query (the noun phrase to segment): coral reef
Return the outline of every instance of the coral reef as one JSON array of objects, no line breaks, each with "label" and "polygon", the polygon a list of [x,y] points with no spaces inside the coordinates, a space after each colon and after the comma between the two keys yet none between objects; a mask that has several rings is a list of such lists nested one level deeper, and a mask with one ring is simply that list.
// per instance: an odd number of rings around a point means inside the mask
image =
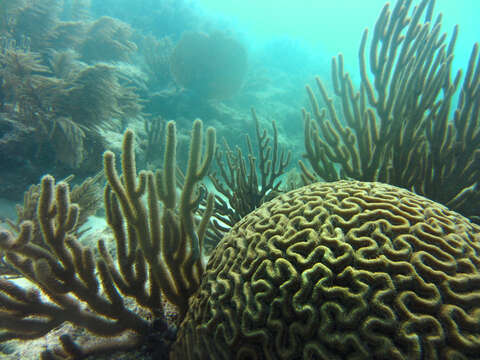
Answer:
[{"label": "coral reef", "polygon": [[177,83],[186,88],[195,91],[199,97],[223,99],[230,97],[240,88],[246,75],[247,65],[247,55],[245,47],[237,40],[221,32],[215,32],[209,35],[193,32],[185,32],[175,47],[170,61],[172,73]]},{"label": "coral reef", "polygon": [[[114,231],[120,253],[126,251],[127,242],[131,245],[128,250],[130,261],[140,262],[140,266],[146,262],[149,266],[154,280],[159,284],[166,298],[178,308],[182,318],[188,308],[188,298],[197,288],[203,272],[202,255],[201,257],[203,239],[213,208],[213,194],[208,197],[206,210],[199,224],[196,223],[193,215],[199,203],[198,194],[196,186],[207,173],[215,149],[215,132],[213,128],[207,129],[206,151],[202,156],[202,122],[198,118],[193,125],[188,165],[179,204],[176,200],[175,124],[171,121],[167,124],[165,153],[163,170],[155,172],[141,172],[137,180],[135,160],[132,146],[133,136],[132,132],[127,132],[125,137],[122,163],[123,169],[122,179],[116,174],[113,153],[107,153],[104,158],[105,174],[109,183],[105,195],[105,202],[108,223]],[[148,210],[141,200],[147,191]],[[122,271],[128,273],[132,263],[123,265]],[[158,200],[163,202],[163,211],[161,217]],[[128,237],[124,229],[124,223],[128,224]],[[141,250],[141,257],[137,255],[137,250]]]},{"label": "coral reef", "polygon": [[107,122],[113,117],[119,117],[122,113],[120,109],[120,88],[117,70],[114,66],[103,63],[96,64],[82,68],[78,73],[70,75],[70,79],[68,86],[56,100],[55,104],[57,114],[69,116],[75,124],[80,124],[90,128],[101,125],[103,122]]},{"label": "coral reef", "polygon": [[172,348],[171,359],[440,359],[475,359],[480,352],[480,228],[464,217],[439,204],[403,189],[385,184],[353,181],[312,184],[279,196],[264,204],[238,222],[217,247],[207,265],[199,291],[191,298],[188,312],[179,330],[176,342]]},{"label": "coral reef", "polygon": [[161,147],[158,145],[163,141],[165,128],[166,120],[159,116],[153,117],[144,117],[144,128],[147,135],[147,138],[143,144],[144,148],[145,161],[148,167],[163,159],[162,154],[159,150]]},{"label": "coral reef", "polygon": [[[0,274],[21,274],[21,281],[0,277],[0,348],[33,339],[47,343],[42,360],[112,357],[113,350],[149,349],[152,358],[191,359],[474,359],[480,355],[480,227],[471,221],[480,221],[480,128],[480,45],[474,45],[464,77],[451,71],[458,28],[449,39],[441,33],[442,17],[433,18],[434,0],[400,0],[383,8],[370,41],[365,30],[359,50],[360,84],[357,88],[345,69],[342,54],[332,60],[333,97],[320,77],[316,79],[319,96],[307,85],[311,113],[303,110],[304,139],[296,141],[297,128],[287,111],[301,106],[291,87],[307,70],[289,59],[269,59],[270,72],[263,74],[265,56],[248,75],[246,46],[226,31],[210,31],[208,20],[200,23],[194,7],[182,0],[148,1],[106,0],[91,4],[103,14],[91,17],[89,0],[0,0],[0,167],[13,169],[0,175],[0,197],[38,181],[39,175],[55,171],[25,193],[23,206],[17,208],[18,221],[5,220],[10,229],[0,228]],[[95,245],[89,245],[80,228],[99,205],[97,182],[104,174],[107,182],[103,194],[107,229]],[[252,125],[234,108],[247,102],[253,101],[283,123],[272,122],[272,134],[266,131],[252,108]],[[287,172],[291,154],[282,145],[281,130],[307,151],[299,170]],[[199,115],[231,139],[249,127],[245,147],[216,146],[216,130],[204,127]],[[70,190],[70,178],[57,182],[75,169],[76,177],[93,174],[103,152],[103,173]],[[104,147],[124,132],[120,159]],[[283,42],[279,49],[308,58],[293,43]],[[209,193],[202,181],[207,175],[218,194]],[[127,128],[141,129],[139,150],[135,148],[135,133]],[[136,171],[140,159],[149,170]],[[204,266],[207,250],[212,252],[208,265]],[[213,161],[217,172],[208,173]],[[241,88],[244,97],[233,97]]]},{"label": "coral reef", "polygon": [[[123,63],[108,64],[100,61],[126,61],[137,47],[129,39],[132,31],[125,23],[109,18],[101,18],[91,22],[84,12],[89,9],[84,1],[65,2],[57,0],[25,0],[2,2],[0,6],[0,96],[0,127],[2,131],[0,141],[1,165],[12,169],[0,179],[0,196],[17,201],[26,187],[37,182],[44,172],[54,172],[57,177],[66,177],[75,169],[77,176],[89,176],[99,170],[99,156],[105,149],[105,129],[118,127],[121,132],[125,129],[127,120],[137,117],[141,113],[142,105],[136,88],[125,73]],[[81,9],[77,16],[67,15],[75,9]],[[64,21],[65,16],[69,17],[69,21]]]},{"label": "coral reef", "polygon": [[[100,207],[102,199],[99,181],[103,178],[103,174],[100,173],[95,176],[86,178],[81,184],[73,186],[69,193],[70,201],[78,205],[80,209],[75,225],[71,229],[70,233],[80,237],[81,233],[79,230],[87,221],[90,216],[94,215]],[[10,219],[4,219],[16,234],[21,233],[21,224],[26,221],[32,222],[33,227],[30,242],[43,246],[44,244],[41,228],[37,214],[38,202],[41,195],[41,184],[30,185],[28,190],[24,193],[24,198],[23,205],[17,204],[16,206],[17,218],[15,222]],[[71,176],[61,181],[65,183],[70,183],[75,176]]]},{"label": "coral reef", "polygon": [[[332,79],[336,98],[340,103],[341,114],[337,112],[334,103],[321,80],[316,79],[325,108],[321,109],[311,88],[306,87],[313,110],[313,120],[308,113],[304,113],[306,156],[317,176],[328,181],[346,178],[369,181],[380,181],[407,188],[436,201],[479,221],[479,207],[480,191],[478,190],[480,142],[478,119],[479,109],[480,59],[478,55],[478,43],[474,46],[463,82],[457,106],[450,118],[453,99],[461,79],[460,72],[452,77],[451,66],[457,33],[456,27],[449,43],[445,43],[446,35],[440,35],[441,17],[432,20],[433,1],[424,0],[409,14],[410,2],[398,1],[392,11],[386,4],[377,22],[370,45],[369,63],[366,59],[367,30],[363,35],[360,51],[360,71],[362,80],[359,92],[355,88],[348,73],[345,74],[342,55],[332,60]],[[306,178],[313,178],[302,162]],[[369,77],[368,64],[373,78]]]},{"label": "coral reef", "polygon": [[[203,272],[201,251],[203,238],[213,207],[213,196],[209,196],[208,207],[199,223],[194,218],[193,213],[198,205],[197,184],[205,175],[213,157],[215,145],[215,131],[211,128],[207,130],[206,149],[203,153],[203,128],[200,119],[193,124],[189,162],[179,202],[175,182],[175,154],[176,134],[174,121],[167,124],[164,169],[155,173],[144,171],[137,176],[133,144],[133,131],[127,130],[124,137],[122,159],[122,178],[116,173],[114,153],[104,153],[104,170],[108,182],[104,197],[108,223],[113,231],[116,246],[115,260],[108,250],[104,239],[99,239],[97,247],[100,258],[95,258],[93,249],[82,246],[73,233],[79,217],[80,206],[71,203],[69,187],[65,182],[55,183],[54,177],[47,175],[43,177],[36,215],[41,233],[42,247],[34,243],[34,223],[28,220],[21,223],[19,234],[15,236],[7,230],[0,230],[0,247],[8,263],[33,284],[34,288],[23,288],[8,280],[0,279],[0,343],[12,339],[33,339],[43,336],[66,321],[105,339],[92,345],[79,346],[69,334],[61,336],[62,349],[50,349],[43,354],[44,359],[63,358],[83,358],[89,355],[138,346],[159,332],[158,347],[168,329],[163,308],[162,294],[177,307],[181,318],[186,312],[188,299],[198,286]],[[136,311],[128,304],[132,302],[144,311]],[[143,202],[146,194],[148,206]],[[159,206],[159,199],[163,204],[163,210]]]},{"label": "coral reef", "polygon": [[215,198],[214,229],[219,240],[228,229],[241,219],[263,203],[278,195],[279,189],[282,184],[281,178],[289,164],[291,157],[291,152],[279,146],[277,129],[275,121],[272,121],[273,135],[269,136],[265,129],[261,129],[259,120],[253,107],[250,113],[255,124],[256,146],[256,152],[248,135],[246,135],[248,153],[245,157],[238,145],[236,151],[232,150],[225,139],[223,149],[216,147],[216,169],[209,176],[218,194]]},{"label": "coral reef", "polygon": [[100,61],[128,61],[129,57],[137,48],[136,44],[130,41],[132,30],[127,24],[111,17],[104,16],[94,21],[87,30],[85,38],[79,46],[79,52],[83,60],[88,63],[92,63]]},{"label": "coral reef", "polygon": [[[55,161],[67,167],[77,168],[83,163],[89,152],[88,148],[103,151],[102,140],[99,129],[107,124],[111,124],[114,118],[121,118],[139,113],[140,109],[138,105],[132,107],[131,103],[139,101],[132,89],[126,89],[119,85],[117,69],[113,66],[100,63],[89,66],[76,64],[70,53],[56,53],[50,63],[52,70],[62,77],[51,76],[50,68],[42,64],[41,54],[17,48],[11,49],[7,48],[0,56],[2,86],[1,87],[1,106],[4,116],[33,130],[33,142],[40,148],[45,147],[54,148]],[[10,136],[10,141],[15,138]],[[9,153],[17,153],[13,150]]]},{"label": "coral reef", "polygon": [[17,42],[20,42],[22,38],[28,38],[31,45],[32,50],[37,51],[45,48],[48,43],[48,39],[52,32],[55,28],[59,21],[60,13],[62,9],[62,0],[42,0],[38,1],[26,0],[16,9],[14,19],[11,20],[13,24],[12,29],[12,33]]}]

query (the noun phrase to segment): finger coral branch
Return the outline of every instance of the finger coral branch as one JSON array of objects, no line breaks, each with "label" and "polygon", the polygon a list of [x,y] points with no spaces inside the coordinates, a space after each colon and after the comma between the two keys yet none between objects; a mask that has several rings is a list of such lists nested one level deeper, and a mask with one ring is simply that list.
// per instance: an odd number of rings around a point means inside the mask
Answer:
[{"label": "finger coral branch", "polygon": [[[205,150],[202,156],[202,142],[203,125],[201,120],[196,120],[193,125],[188,166],[179,204],[176,203],[175,171],[176,167],[175,150],[176,139],[175,122],[167,123],[164,165],[162,171],[157,171],[155,175],[147,170],[137,175],[133,144],[133,132],[129,130],[125,133],[122,152],[122,178],[115,169],[115,159],[113,153],[107,151],[104,156],[105,173],[109,184],[106,191],[107,220],[113,229],[121,251],[117,254],[122,258],[133,258],[125,255],[129,250],[131,255],[138,248],[142,255],[135,261],[138,270],[135,276],[141,276],[145,265],[139,263],[139,258],[143,258],[150,268],[155,282],[169,301],[179,308],[180,316],[186,312],[188,297],[198,286],[203,268],[201,256],[201,243],[205,229],[204,220],[200,221],[200,228],[196,224],[192,215],[196,211],[194,197],[197,184],[205,175],[213,157],[215,146],[215,131],[208,128]],[[124,260],[122,282],[118,273],[112,271],[114,281],[118,282],[120,288],[124,287],[123,282],[128,278],[133,278],[133,274],[125,266],[128,262]],[[147,207],[142,200],[142,196],[147,193]],[[123,230],[123,223],[128,225],[128,235]],[[104,256],[107,265],[112,263],[108,256]],[[162,213],[158,204],[159,200],[164,204]],[[203,216],[207,219],[212,215],[210,211]],[[179,208],[177,215],[176,210],[177,204]]]},{"label": "finger coral branch", "polygon": [[[310,103],[312,116],[304,112],[306,158],[317,176],[328,181],[346,178],[368,181],[381,181],[413,190],[478,220],[480,192],[476,186],[479,173],[476,152],[480,147],[478,84],[480,80],[478,54],[478,44],[474,45],[452,120],[450,109],[461,78],[460,71],[452,78],[451,69],[458,30],[456,26],[448,43],[446,35],[441,33],[441,15],[432,20],[434,0],[423,0],[412,9],[412,2],[399,1],[391,8],[387,3],[380,14],[372,33],[372,38],[368,44],[368,30],[364,30],[359,51],[359,60],[361,81],[360,88],[356,91],[349,74],[345,72],[342,55],[332,59],[332,81],[334,93],[339,102],[338,109],[320,78],[315,78],[321,101],[318,101],[312,89],[307,85],[307,93]],[[303,166],[304,178],[308,180],[310,170]]]},{"label": "finger coral branch", "polygon": [[[256,145],[256,152],[248,135],[246,137],[248,153],[246,157],[238,146],[235,152],[224,140],[224,149],[217,148],[215,156],[217,167],[219,174],[211,173],[210,178],[216,190],[222,194],[226,200],[216,196],[216,210],[214,215],[219,221],[231,227],[244,216],[277,194],[282,183],[281,177],[285,172],[291,159],[291,153],[278,145],[278,133],[275,121],[272,121],[273,133],[270,137],[265,129],[261,129],[259,119],[254,109],[251,109],[251,116],[255,124]],[[216,229],[221,229],[225,226],[219,225]]]},{"label": "finger coral branch", "polygon": [[[135,334],[133,344],[138,344],[152,328],[153,323],[128,308],[125,301],[127,297],[133,298],[139,305],[148,309],[154,317],[164,321],[161,291],[177,307],[182,315],[186,312],[188,298],[198,287],[203,269],[201,254],[202,240],[213,209],[213,197],[209,196],[207,210],[198,225],[192,218],[198,204],[194,200],[197,184],[205,174],[213,157],[215,145],[215,131],[208,128],[206,149],[202,156],[202,122],[198,119],[194,124],[187,175],[182,193],[181,211],[176,212],[175,196],[169,193],[177,191],[170,172],[175,172],[175,123],[168,124],[163,194],[161,199],[158,194],[159,177],[155,178],[152,172],[141,172],[137,175],[134,152],[134,132],[128,131],[124,135],[122,161],[122,177],[116,173],[114,153],[106,152],[104,156],[105,174],[108,181],[104,196],[107,222],[112,229],[116,240],[117,259],[113,260],[103,240],[99,240],[98,247],[101,258],[96,260],[91,249],[82,247],[72,232],[78,219],[79,206],[71,203],[69,185],[63,181],[57,184],[52,176],[47,175],[42,178],[38,200],[37,216],[42,244],[33,243],[33,221],[26,221],[19,225],[19,232],[17,236],[6,230],[0,230],[0,247],[9,263],[32,282],[32,290],[26,290],[6,280],[0,280],[0,342],[12,339],[31,339],[39,337],[67,321],[100,336],[113,337],[127,332]],[[81,357],[95,350],[84,351],[66,337],[63,342],[62,356]],[[102,349],[121,348],[133,338],[127,335],[126,341],[116,339],[106,344]],[[160,212],[158,199],[165,200],[164,212]],[[44,358],[55,357],[53,353],[45,352]],[[147,207],[141,198],[146,194],[148,198]],[[164,251],[174,249],[173,254]]]}]

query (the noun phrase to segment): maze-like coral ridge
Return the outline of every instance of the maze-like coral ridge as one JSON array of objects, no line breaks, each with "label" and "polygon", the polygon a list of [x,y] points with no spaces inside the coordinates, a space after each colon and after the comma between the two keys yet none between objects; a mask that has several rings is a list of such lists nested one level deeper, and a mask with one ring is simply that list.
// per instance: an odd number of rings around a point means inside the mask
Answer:
[{"label": "maze-like coral ridge", "polygon": [[342,181],[331,183],[318,183],[295,190],[270,201],[241,220],[221,242],[210,259],[200,289],[191,300],[189,311],[181,327],[171,357],[175,359],[471,359],[480,357],[480,228],[465,218],[441,205],[402,189],[379,183]]}]

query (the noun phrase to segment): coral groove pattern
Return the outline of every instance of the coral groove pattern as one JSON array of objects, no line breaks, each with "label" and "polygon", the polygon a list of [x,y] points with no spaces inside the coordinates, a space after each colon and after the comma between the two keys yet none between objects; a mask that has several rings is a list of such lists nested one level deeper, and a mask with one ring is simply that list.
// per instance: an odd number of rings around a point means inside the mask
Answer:
[{"label": "coral groove pattern", "polygon": [[209,262],[199,291],[191,298],[188,312],[182,324],[170,359],[455,359],[476,359],[480,357],[480,228],[464,217],[439,204],[400,188],[380,183],[351,181],[339,181],[331,183],[317,183],[286,193],[263,205],[236,224],[217,247]]}]

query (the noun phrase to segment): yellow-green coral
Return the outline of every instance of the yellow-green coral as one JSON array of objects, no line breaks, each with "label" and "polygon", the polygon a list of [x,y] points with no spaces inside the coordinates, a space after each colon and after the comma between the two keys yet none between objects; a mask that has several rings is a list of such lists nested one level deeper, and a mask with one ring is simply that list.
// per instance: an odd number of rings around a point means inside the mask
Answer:
[{"label": "yellow-green coral", "polygon": [[265,204],[241,220],[217,247],[207,266],[199,291],[190,301],[190,308],[182,324],[171,355],[172,359],[451,359],[473,359],[480,353],[480,227],[458,214],[437,203],[397,187],[373,182],[340,181],[331,183],[317,183],[286,193]]},{"label": "yellow-green coral", "polygon": [[[68,334],[60,337],[62,347],[44,352],[42,359],[84,358],[91,354],[103,353],[140,346],[150,336],[168,331],[163,306],[162,294],[178,308],[180,318],[186,312],[189,297],[198,288],[204,267],[201,255],[202,243],[213,208],[213,194],[207,197],[206,208],[201,219],[193,217],[199,203],[198,184],[206,174],[214,154],[215,132],[213,128],[207,129],[204,143],[202,120],[196,119],[193,124],[188,164],[182,189],[178,201],[175,179],[176,160],[175,156],[176,128],[173,120],[167,123],[164,165],[160,172],[143,171],[137,174],[134,151],[134,134],[130,129],[125,132],[122,150],[122,175],[117,173],[114,153],[107,151],[104,155],[104,171],[108,182],[104,194],[107,222],[113,233],[116,245],[116,260],[109,251],[104,238],[98,241],[97,250],[101,256],[95,257],[93,248],[83,247],[73,233],[79,218],[80,206],[71,203],[69,187],[64,181],[57,184],[52,176],[46,175],[42,179],[36,214],[40,246],[34,243],[34,222],[29,219],[20,223],[18,236],[0,228],[0,249],[8,263],[32,283],[34,289],[24,288],[4,279],[0,279],[0,343],[14,339],[28,340],[43,336],[66,321],[104,338],[92,345],[80,346]],[[148,313],[133,311],[127,304],[133,302]]]},{"label": "yellow-green coral", "polygon": [[[479,114],[480,104],[480,67],[479,44],[474,44],[463,80],[459,71],[455,74],[451,69],[458,30],[456,26],[449,40],[441,31],[442,16],[433,19],[434,0],[422,0],[417,3],[410,1],[398,1],[392,6],[385,4],[372,32],[370,44],[368,44],[368,30],[364,31],[359,51],[361,86],[357,88],[345,68],[342,54],[332,59],[332,82],[335,97],[331,97],[322,79],[317,76],[316,81],[320,96],[318,101],[312,89],[307,85],[307,91],[312,110],[312,116],[304,111],[306,157],[312,168],[313,174],[300,162],[305,182],[311,182],[314,173],[324,181],[347,179],[383,182],[413,190],[417,193],[439,202],[480,223],[480,193],[478,185],[480,148]],[[454,98],[459,87],[459,94],[455,109]]]}]

